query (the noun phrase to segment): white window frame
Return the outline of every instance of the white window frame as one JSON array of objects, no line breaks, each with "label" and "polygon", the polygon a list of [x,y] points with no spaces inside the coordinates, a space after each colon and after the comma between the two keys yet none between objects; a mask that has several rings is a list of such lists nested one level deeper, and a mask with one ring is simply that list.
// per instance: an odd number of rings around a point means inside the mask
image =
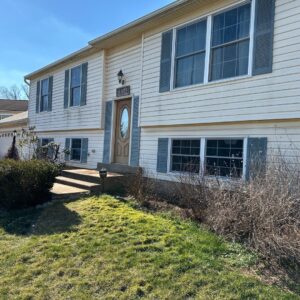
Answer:
[{"label": "white window frame", "polygon": [[80,70],[80,92],[79,97],[81,102],[82,85],[81,83],[82,79],[82,64],[78,64],[80,65],[73,66],[73,67],[69,69],[69,91],[68,107],[71,108],[75,108],[80,107],[80,102],[79,105],[72,105],[71,107],[71,100],[72,94],[71,96],[72,88],[71,84],[72,82],[72,70],[78,68],[79,66]]},{"label": "white window frame", "polygon": [[[70,137],[70,161],[74,162],[75,163],[81,163],[82,153],[82,142],[83,138],[76,137],[72,137],[71,139]],[[73,140],[81,140],[80,156],[80,158],[81,159],[77,160],[72,159],[72,144]]]},{"label": "white window frame", "polygon": [[[223,8],[216,10],[204,15],[197,18],[173,27],[172,53],[171,58],[171,65],[170,88],[170,92],[185,89],[194,88],[198,86],[208,85],[217,83],[237,80],[250,77],[252,76],[253,55],[254,47],[254,36],[255,16],[255,12],[256,0],[243,0],[233,4],[229,5]],[[251,4],[250,18],[249,41],[249,51],[248,70],[248,74],[233,77],[210,81],[209,79],[211,62],[211,52],[212,28],[213,16],[214,16],[227,11],[247,4],[247,2]],[[185,86],[181,87],[175,87],[175,57],[177,34],[177,30],[184,26],[200,21],[206,19],[207,20],[206,46],[205,53],[205,57],[204,78],[203,83],[199,83]]]},{"label": "white window frame", "polygon": [[[200,174],[202,172],[201,167],[202,166],[201,159],[201,154],[202,138],[197,137],[193,137],[189,138],[190,137],[184,138],[180,137],[182,138],[171,138],[170,141],[169,149],[170,149],[169,153],[168,166],[168,170],[172,173],[186,173],[184,172],[173,171],[172,168],[172,156],[175,155],[175,156],[178,154],[173,154],[172,151],[173,141],[176,140],[196,140],[200,142],[199,148],[200,147],[199,157],[200,161],[199,172]],[[196,155],[187,155],[183,154],[182,156],[192,156],[196,157]],[[197,174],[196,172],[193,174]],[[177,155],[180,156],[180,154]]]},{"label": "white window frame", "polygon": [[[49,76],[41,79],[40,80],[40,87],[39,96],[40,100],[39,107],[39,113],[44,113],[48,112],[49,104],[49,79],[50,77]],[[48,101],[47,109],[45,110],[41,110],[42,104],[42,82],[44,81],[47,80],[48,82],[48,89],[47,93]]]},{"label": "white window frame", "polygon": [[[169,144],[168,167],[168,175],[177,175],[188,174],[184,172],[172,171],[172,148],[173,140],[200,140],[200,170],[199,175],[208,178],[217,178],[221,180],[230,181],[245,181],[246,179],[247,154],[248,142],[248,137],[238,136],[220,136],[202,137],[198,137],[192,136],[194,137],[175,137],[169,138]],[[238,178],[233,178],[221,176],[205,175],[205,168],[206,168],[205,164],[206,152],[207,140],[221,140],[238,139],[243,140],[243,167],[242,176]]]}]

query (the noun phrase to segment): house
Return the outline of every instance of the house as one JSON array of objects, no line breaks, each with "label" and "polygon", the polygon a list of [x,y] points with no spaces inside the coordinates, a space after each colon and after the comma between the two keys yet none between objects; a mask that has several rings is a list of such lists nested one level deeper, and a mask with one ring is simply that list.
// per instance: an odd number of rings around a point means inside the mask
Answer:
[{"label": "house", "polygon": [[300,141],[300,0],[179,0],[105,35],[88,42],[87,46],[26,76],[25,80],[30,81],[29,126],[34,126],[40,139],[53,139],[71,152],[64,157],[70,166],[93,168],[100,166],[124,168],[140,166],[145,169],[148,175],[163,180],[171,180],[178,172],[192,171],[228,178],[247,178],[251,170],[251,161],[258,156],[263,164],[268,156],[278,154],[293,158]]},{"label": "house", "polygon": [[28,101],[26,100],[16,100],[4,99],[0,99],[0,120],[22,112],[24,112],[28,110]]},{"label": "house", "polygon": [[[7,154],[8,150],[11,146],[12,145],[13,137],[16,136],[16,140],[18,144],[18,140],[22,137],[22,129],[27,129],[28,127],[28,111],[23,111],[25,112],[18,113],[4,119],[0,120],[0,159],[3,159]],[[19,153],[22,158],[23,157],[26,158],[26,153],[22,153],[25,154]],[[23,151],[19,148],[19,152],[21,152]]]}]

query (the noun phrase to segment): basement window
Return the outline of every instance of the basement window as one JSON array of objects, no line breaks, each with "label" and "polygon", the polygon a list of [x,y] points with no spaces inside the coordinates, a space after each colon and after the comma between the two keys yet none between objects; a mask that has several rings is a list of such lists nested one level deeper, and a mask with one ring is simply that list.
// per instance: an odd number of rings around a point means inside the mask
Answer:
[{"label": "basement window", "polygon": [[184,139],[178,139],[172,140],[171,159],[171,171],[180,172],[199,173],[200,169],[200,139],[190,139],[192,140]]},{"label": "basement window", "polygon": [[78,161],[82,160],[81,159],[81,154],[82,140],[80,139],[72,139],[71,142],[71,160]]},{"label": "basement window", "polygon": [[228,177],[229,178],[241,178],[243,174],[243,139],[208,139],[206,145],[205,168],[205,175]]}]

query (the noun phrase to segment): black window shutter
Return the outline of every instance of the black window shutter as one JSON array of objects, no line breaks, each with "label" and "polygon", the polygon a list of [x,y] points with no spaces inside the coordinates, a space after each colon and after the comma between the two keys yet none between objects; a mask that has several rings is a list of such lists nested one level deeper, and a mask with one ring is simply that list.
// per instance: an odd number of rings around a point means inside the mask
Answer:
[{"label": "black window shutter", "polygon": [[139,113],[139,98],[137,95],[133,100],[133,104],[132,123],[131,142],[131,154],[130,165],[135,167],[139,165],[139,161],[140,143],[140,138],[141,128],[140,128],[138,123]]},{"label": "black window shutter", "polygon": [[266,173],[267,155],[267,142],[268,142],[266,137],[262,138],[248,138],[247,149],[247,154],[246,175],[246,180],[248,180],[253,179],[258,176],[262,176]]},{"label": "black window shutter", "polygon": [[39,113],[40,111],[40,81],[37,81],[36,96],[36,113]]},{"label": "black window shutter", "polygon": [[81,156],[81,163],[87,163],[88,153],[88,138],[83,138],[82,141]]},{"label": "black window shutter", "polygon": [[112,123],[113,101],[107,101],[105,107],[105,125],[104,136],[103,155],[103,163],[110,163],[110,153],[111,137]]},{"label": "black window shutter", "polygon": [[167,173],[168,169],[167,164],[168,166],[168,149],[169,139],[167,138],[159,138],[158,140],[157,159],[157,172],[163,173]]},{"label": "black window shutter", "polygon": [[52,111],[52,102],[53,86],[53,76],[51,76],[49,77],[48,92],[48,111]]},{"label": "black window shutter", "polygon": [[65,70],[65,74],[64,91],[64,108],[68,108],[69,102],[69,84],[70,86],[69,82],[70,78],[68,77],[70,77],[69,73],[70,75],[70,70]]},{"label": "black window shutter", "polygon": [[275,0],[256,0],[255,19],[254,40],[253,63],[253,75],[258,75],[262,74],[271,73],[273,68],[273,45],[274,27],[275,5]]},{"label": "black window shutter", "polygon": [[81,85],[81,98],[80,105],[82,106],[86,105],[87,89],[87,77],[88,67],[88,63],[83,63],[81,67],[82,68]]},{"label": "black window shutter", "polygon": [[159,91],[161,92],[165,92],[170,90],[171,65],[172,55],[172,48],[173,32],[171,29],[170,31],[164,32],[162,35],[161,55],[160,72],[160,84]]}]

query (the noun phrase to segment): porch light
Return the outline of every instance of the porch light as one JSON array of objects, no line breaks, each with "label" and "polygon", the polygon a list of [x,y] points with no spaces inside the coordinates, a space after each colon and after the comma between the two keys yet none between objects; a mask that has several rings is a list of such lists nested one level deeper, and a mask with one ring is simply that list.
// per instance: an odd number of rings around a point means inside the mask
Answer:
[{"label": "porch light", "polygon": [[124,85],[125,83],[125,78],[124,74],[122,70],[120,70],[117,75],[118,76],[118,80],[120,84]]}]

